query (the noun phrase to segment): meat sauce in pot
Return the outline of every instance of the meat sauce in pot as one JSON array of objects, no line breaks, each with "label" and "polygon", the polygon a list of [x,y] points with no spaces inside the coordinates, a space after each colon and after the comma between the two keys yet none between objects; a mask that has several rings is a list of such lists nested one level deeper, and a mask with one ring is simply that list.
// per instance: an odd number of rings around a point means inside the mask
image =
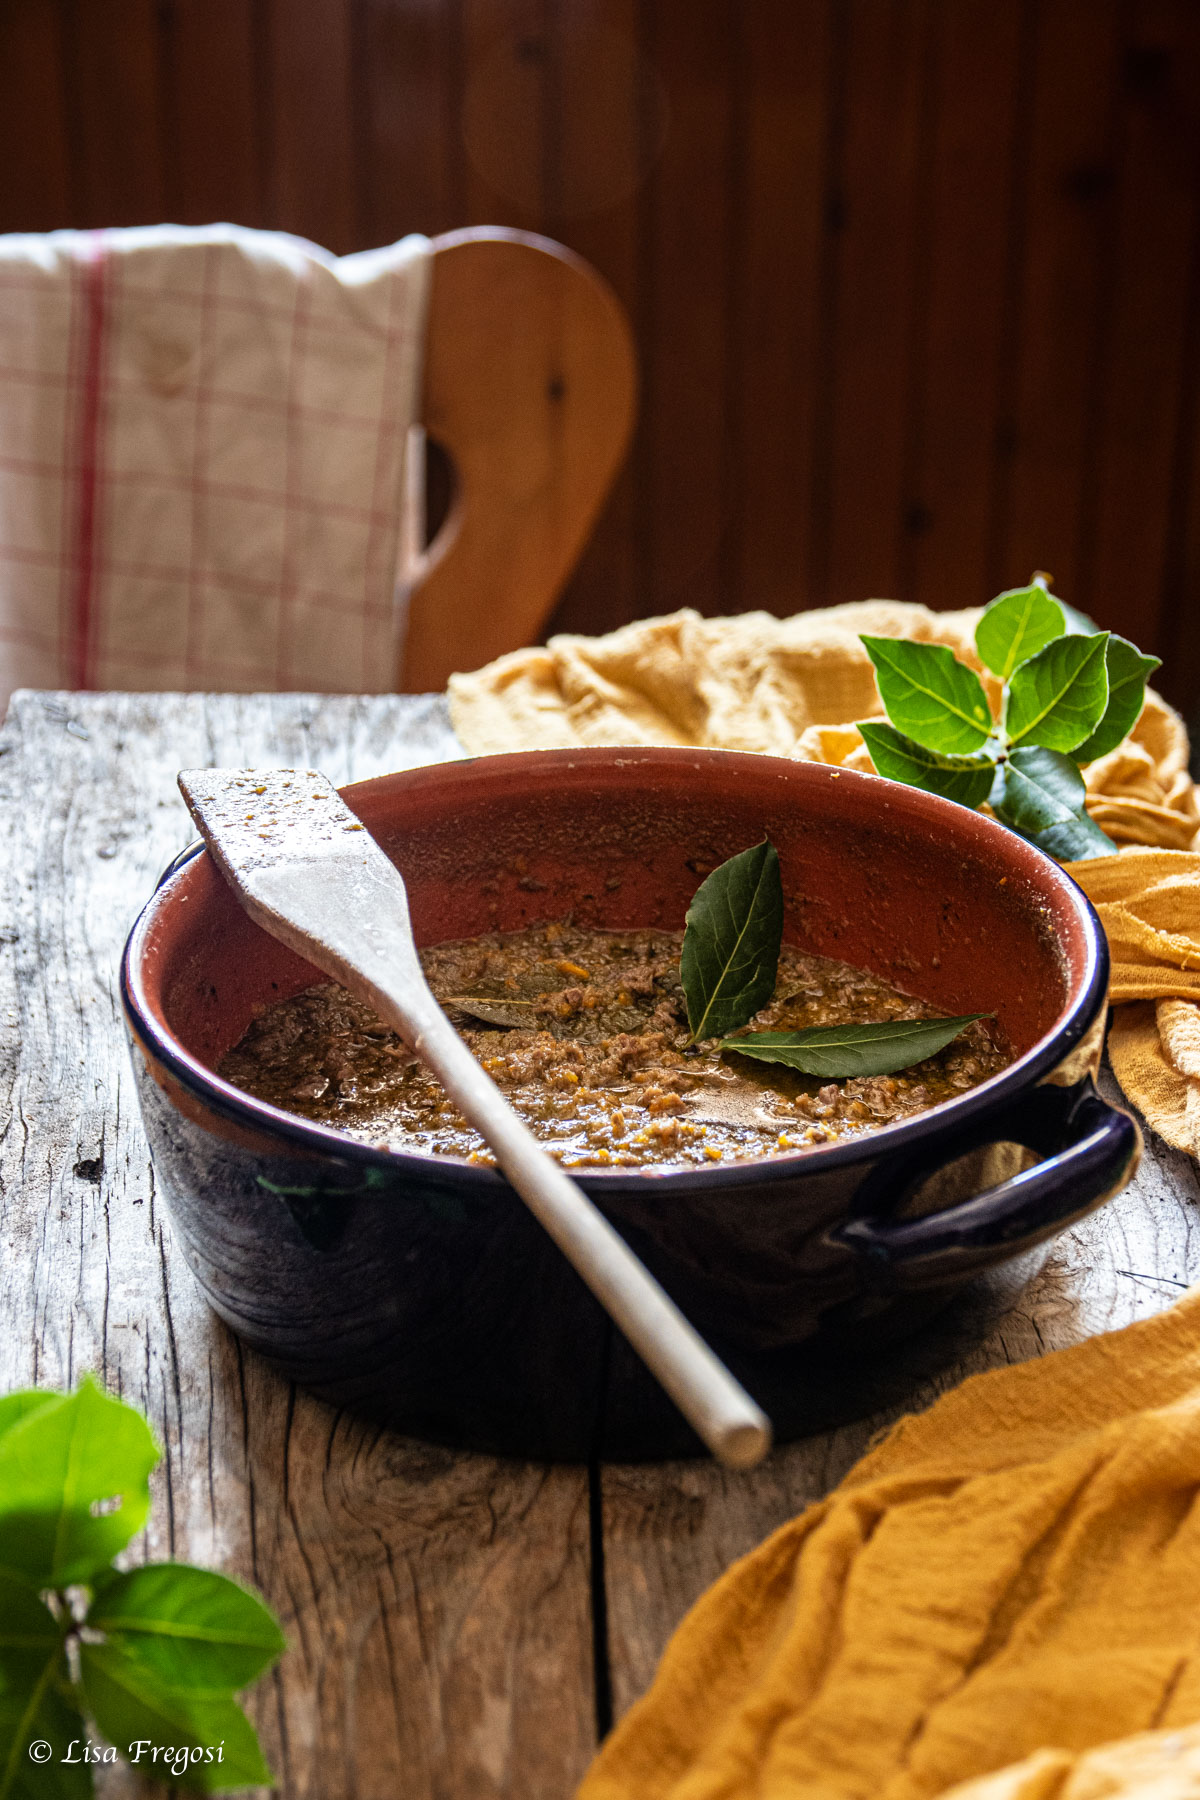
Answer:
[{"label": "meat sauce in pot", "polygon": [[[602,931],[554,924],[433,946],[420,953],[429,984],[474,1054],[548,1149],[568,1168],[704,1165],[811,1147],[859,1135],[951,1099],[1003,1069],[1012,1060],[984,1021],[975,1022],[941,1052],[899,1073],[828,1082],[717,1050],[715,1042],[691,1046],[678,963],[683,934],[656,930]],[[493,1162],[490,1152],[402,1040],[366,1005],[335,984],[323,982],[263,1011],[220,1064],[220,1075],[257,1098],[381,1147]],[[939,1016],[936,1009],[859,968],[783,946],[774,998],[751,1022],[755,1030],[787,1031],[825,1025]]]}]

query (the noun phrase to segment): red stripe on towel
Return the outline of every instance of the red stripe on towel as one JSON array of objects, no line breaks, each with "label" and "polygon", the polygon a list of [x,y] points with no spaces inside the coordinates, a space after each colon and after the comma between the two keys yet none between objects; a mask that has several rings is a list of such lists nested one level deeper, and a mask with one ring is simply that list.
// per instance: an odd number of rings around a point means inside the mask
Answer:
[{"label": "red stripe on towel", "polygon": [[84,268],[84,363],[76,467],[77,503],[75,512],[74,575],[70,685],[77,689],[90,689],[94,684],[95,597],[102,382],[107,318],[107,264],[103,233],[97,232],[91,239]]}]

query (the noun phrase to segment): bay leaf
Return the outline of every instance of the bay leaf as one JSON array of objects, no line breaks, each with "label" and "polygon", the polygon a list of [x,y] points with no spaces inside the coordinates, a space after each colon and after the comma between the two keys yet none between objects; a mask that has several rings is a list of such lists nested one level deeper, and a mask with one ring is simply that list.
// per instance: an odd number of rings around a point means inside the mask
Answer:
[{"label": "bay leaf", "polygon": [[1115,853],[1116,846],[1085,812],[1086,787],[1074,761],[1065,754],[1040,747],[1014,749],[1001,769],[991,803],[998,818],[1060,861],[1084,860]]},{"label": "bay leaf", "polygon": [[486,997],[452,995],[444,997],[441,1003],[445,1009],[458,1011],[479,1022],[500,1028],[536,1028],[541,1021],[535,1010],[535,1002],[531,1000],[502,1000]]},{"label": "bay leaf", "polygon": [[1116,748],[1132,729],[1142,710],[1147,679],[1160,664],[1160,659],[1145,656],[1128,640],[1114,633],[1109,636],[1106,657],[1106,671],[1108,679],[1108,704],[1100,722],[1091,736],[1071,751],[1072,759],[1081,764],[1093,761]]},{"label": "bay leaf", "polygon": [[751,1033],[721,1041],[720,1050],[767,1062],[778,1063],[806,1074],[832,1080],[889,1074],[912,1066],[941,1050],[975,1020],[993,1016],[987,1012],[943,1018],[896,1020],[862,1024],[822,1026],[799,1031]]},{"label": "bay leaf", "polygon": [[692,1041],[723,1035],[743,1025],[770,1000],[774,991],[783,927],[783,896],[777,851],[766,838],[760,844],[733,857],[713,870],[697,890],[687,914],[680,968]]},{"label": "bay leaf", "polygon": [[983,748],[994,726],[984,689],[977,675],[954,657],[950,648],[895,638],[882,638],[859,634],[875,668],[877,686],[890,722],[903,734],[930,748],[953,754],[969,753]]},{"label": "bay leaf", "polygon": [[921,745],[885,722],[868,720],[857,722],[876,770],[881,776],[929,791],[968,807],[977,808],[987,799],[994,777],[996,763],[988,755],[956,756]]},{"label": "bay leaf", "polygon": [[984,665],[1003,680],[1008,680],[1018,666],[1066,632],[1066,623],[1062,608],[1048,593],[1044,584],[1035,580],[1026,588],[1003,591],[986,607],[975,631],[975,647]]},{"label": "bay leaf", "polygon": [[1086,636],[1071,634],[1054,640],[1015,670],[1008,687],[1004,727],[1011,745],[1024,747],[1036,746],[1064,753],[1072,751],[1094,732],[1105,714],[1109,696],[1107,669],[1108,632]]}]

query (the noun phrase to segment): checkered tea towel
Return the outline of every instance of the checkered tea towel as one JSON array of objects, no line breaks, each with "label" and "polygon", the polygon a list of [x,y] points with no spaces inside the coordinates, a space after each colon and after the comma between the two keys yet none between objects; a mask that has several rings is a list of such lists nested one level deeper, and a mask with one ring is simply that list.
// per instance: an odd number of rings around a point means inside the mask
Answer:
[{"label": "checkered tea towel", "polygon": [[218,225],[0,237],[0,708],[15,685],[74,688],[377,691],[394,688],[402,627],[395,594],[405,446],[418,409],[429,268],[429,241],[420,237],[341,259],[297,238]]}]

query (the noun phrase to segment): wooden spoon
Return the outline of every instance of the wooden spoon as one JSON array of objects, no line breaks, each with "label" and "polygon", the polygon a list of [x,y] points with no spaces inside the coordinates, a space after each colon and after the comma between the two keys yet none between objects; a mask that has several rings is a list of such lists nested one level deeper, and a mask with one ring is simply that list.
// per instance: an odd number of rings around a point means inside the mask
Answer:
[{"label": "wooden spoon", "polygon": [[713,1453],[730,1468],[756,1465],[770,1448],[770,1423],[592,1202],[540,1145],[463,1043],[427,986],[414,943],[403,878],[325,777],[314,771],[204,769],[179,773],[179,788],[217,864],[255,922],[374,1007],[434,1072],[461,1112],[487,1142],[508,1179]]}]

